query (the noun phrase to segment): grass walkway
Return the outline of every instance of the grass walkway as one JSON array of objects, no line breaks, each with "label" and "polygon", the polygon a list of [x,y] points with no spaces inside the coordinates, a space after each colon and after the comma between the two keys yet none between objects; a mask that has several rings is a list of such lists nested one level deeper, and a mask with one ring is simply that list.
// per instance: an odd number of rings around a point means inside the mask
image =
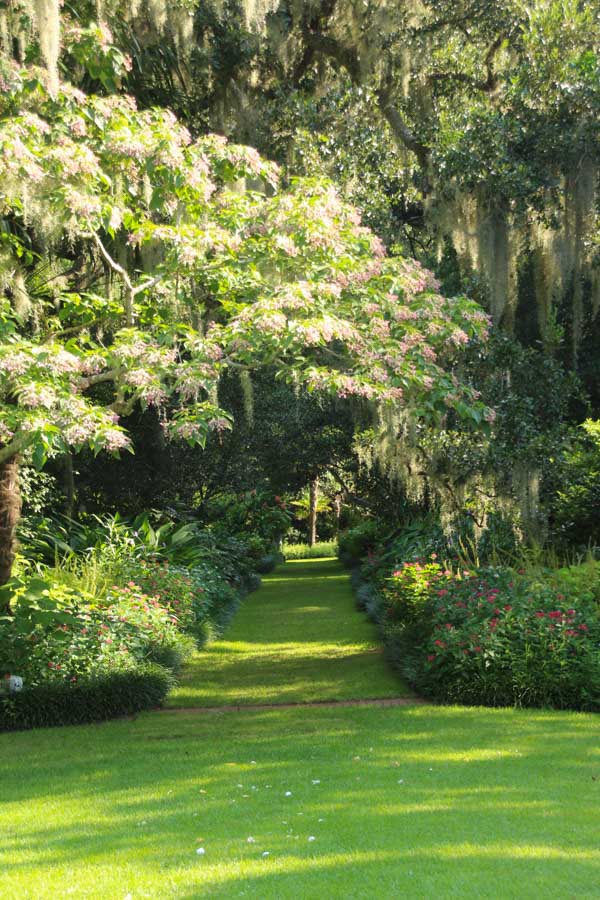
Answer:
[{"label": "grass walkway", "polygon": [[206,650],[197,654],[183,675],[180,685],[170,696],[167,706],[184,707],[269,704],[410,696],[409,690],[385,663],[374,627],[356,610],[348,576],[336,559],[290,561],[265,578],[261,588],[246,599],[225,636]]},{"label": "grass walkway", "polygon": [[[588,714],[414,706],[399,707],[277,707],[263,711],[155,714],[100,725],[0,735],[0,898],[8,900],[53,900],[70,897],[91,900],[193,900],[206,897],[266,900],[376,900],[395,897],[527,900],[600,897],[600,717]],[[374,634],[352,607],[346,583],[335,563],[299,563],[278,570],[244,606],[227,639],[199,657],[185,694],[195,705],[245,699],[338,695],[346,677],[365,696],[385,695],[395,685],[374,648]],[[255,666],[245,662],[243,646],[253,650]],[[291,642],[286,622],[295,624],[295,640]]]}]

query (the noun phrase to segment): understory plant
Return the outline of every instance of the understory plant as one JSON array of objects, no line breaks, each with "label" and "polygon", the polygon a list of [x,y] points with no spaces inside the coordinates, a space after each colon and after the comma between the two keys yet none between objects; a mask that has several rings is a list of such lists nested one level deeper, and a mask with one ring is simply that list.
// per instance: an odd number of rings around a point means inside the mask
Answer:
[{"label": "understory plant", "polygon": [[600,623],[596,603],[575,593],[565,594],[546,581],[535,580],[511,569],[448,570],[434,559],[405,563],[391,574],[383,591],[381,626],[390,659],[421,692],[434,699],[451,702],[497,706],[508,705],[600,710]]}]

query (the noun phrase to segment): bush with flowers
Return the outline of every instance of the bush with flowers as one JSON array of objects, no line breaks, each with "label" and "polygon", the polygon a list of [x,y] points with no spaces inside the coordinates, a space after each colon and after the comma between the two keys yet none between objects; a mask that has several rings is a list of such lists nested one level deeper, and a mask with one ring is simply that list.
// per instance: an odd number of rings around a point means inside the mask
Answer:
[{"label": "bush with flowers", "polygon": [[193,648],[193,641],[180,632],[176,616],[155,598],[145,594],[133,583],[122,588],[115,586],[101,602],[95,597],[83,595],[64,585],[55,585],[40,578],[34,578],[16,588],[11,601],[10,611],[0,619],[0,670],[21,674],[27,688],[49,681],[63,681],[75,683],[81,678],[117,670],[133,671],[141,663],[158,663],[173,671],[178,670]]},{"label": "bush with flowers", "polygon": [[578,709],[600,709],[600,623],[596,604],[587,599],[562,593],[553,585],[510,569],[449,570],[432,559],[403,564],[390,575],[383,590],[384,610],[381,622],[389,656],[416,688],[434,700],[496,706],[510,705]]},{"label": "bush with flowers", "polygon": [[177,628],[193,636],[197,645],[201,646],[221,631],[237,608],[248,579],[229,573],[235,579],[232,585],[217,567],[209,560],[190,567],[179,566],[161,560],[138,558],[128,559],[122,566],[121,577],[130,579],[155,598],[177,618]]}]

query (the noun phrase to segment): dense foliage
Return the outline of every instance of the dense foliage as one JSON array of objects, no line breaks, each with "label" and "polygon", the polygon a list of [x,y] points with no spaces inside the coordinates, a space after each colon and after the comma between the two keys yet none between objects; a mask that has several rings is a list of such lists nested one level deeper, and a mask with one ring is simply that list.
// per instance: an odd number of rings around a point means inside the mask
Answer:
[{"label": "dense foliage", "polygon": [[[357,602],[378,625],[391,663],[425,696],[446,702],[500,706],[514,705],[600,710],[600,565],[594,562],[558,569],[533,567],[519,568],[495,565],[472,565],[452,552],[437,525],[422,521],[395,537],[383,536],[381,522],[355,529],[347,544],[340,543],[342,559],[350,546],[367,548],[366,557],[354,577]],[[361,561],[346,557],[355,565]]]}]

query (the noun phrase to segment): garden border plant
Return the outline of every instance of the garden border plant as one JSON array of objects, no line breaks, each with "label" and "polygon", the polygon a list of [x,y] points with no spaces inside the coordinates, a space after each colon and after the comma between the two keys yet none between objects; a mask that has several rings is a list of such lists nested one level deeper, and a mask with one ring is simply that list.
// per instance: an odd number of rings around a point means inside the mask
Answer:
[{"label": "garden border plant", "polygon": [[438,701],[495,706],[551,707],[565,709],[600,710],[600,622],[598,606],[600,599],[600,566],[589,562],[587,566],[529,572],[503,567],[464,568],[457,561],[441,564],[436,553],[391,566],[389,548],[380,547],[351,575],[358,605],[377,623],[391,664],[422,694]]}]

